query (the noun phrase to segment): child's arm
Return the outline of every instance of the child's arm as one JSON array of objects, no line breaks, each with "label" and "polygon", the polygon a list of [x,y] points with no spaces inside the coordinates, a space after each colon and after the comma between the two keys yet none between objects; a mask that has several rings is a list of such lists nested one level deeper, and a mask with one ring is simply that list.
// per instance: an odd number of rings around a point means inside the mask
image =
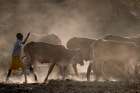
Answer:
[{"label": "child's arm", "polygon": [[26,37],[22,43],[23,44],[25,44],[28,38],[29,38],[30,32],[29,32]]}]

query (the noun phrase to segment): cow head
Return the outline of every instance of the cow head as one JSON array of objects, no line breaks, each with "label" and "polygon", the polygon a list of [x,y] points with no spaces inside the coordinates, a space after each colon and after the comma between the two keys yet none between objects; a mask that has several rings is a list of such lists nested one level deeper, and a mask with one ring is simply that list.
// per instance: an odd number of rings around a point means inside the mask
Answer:
[{"label": "cow head", "polygon": [[73,50],[74,54],[72,58],[73,63],[80,64],[80,65],[84,65],[83,58],[81,52],[78,50]]}]

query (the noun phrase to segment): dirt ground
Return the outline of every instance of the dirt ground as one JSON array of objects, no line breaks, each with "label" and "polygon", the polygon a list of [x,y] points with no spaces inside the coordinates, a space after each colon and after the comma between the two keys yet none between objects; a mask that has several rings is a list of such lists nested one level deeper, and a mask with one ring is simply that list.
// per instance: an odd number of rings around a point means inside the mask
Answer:
[{"label": "dirt ground", "polygon": [[140,82],[113,82],[109,81],[103,82],[91,82],[81,81],[83,82],[68,80],[63,81],[61,80],[50,80],[49,83],[45,84],[34,83],[25,85],[26,84],[5,84],[1,83],[0,86],[0,93],[140,93]]}]

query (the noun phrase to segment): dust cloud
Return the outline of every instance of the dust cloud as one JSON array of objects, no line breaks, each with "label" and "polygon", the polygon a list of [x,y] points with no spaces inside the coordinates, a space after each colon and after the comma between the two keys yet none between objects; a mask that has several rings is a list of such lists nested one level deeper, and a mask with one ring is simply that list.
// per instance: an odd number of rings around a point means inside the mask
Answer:
[{"label": "dust cloud", "polygon": [[68,40],[73,37],[99,38],[100,38],[108,34],[118,35],[123,36],[127,36],[129,37],[137,35],[140,33],[140,21],[139,8],[136,9],[131,7],[127,4],[127,0],[124,3],[120,0],[0,0],[0,53],[1,57],[0,58],[1,69],[7,69],[10,63],[10,58],[14,42],[15,42],[16,38],[15,36],[17,32],[20,32],[24,34],[24,36],[29,32],[31,32],[31,37],[30,35],[29,41],[37,41],[51,33],[58,35],[62,41],[62,44],[65,45]]}]

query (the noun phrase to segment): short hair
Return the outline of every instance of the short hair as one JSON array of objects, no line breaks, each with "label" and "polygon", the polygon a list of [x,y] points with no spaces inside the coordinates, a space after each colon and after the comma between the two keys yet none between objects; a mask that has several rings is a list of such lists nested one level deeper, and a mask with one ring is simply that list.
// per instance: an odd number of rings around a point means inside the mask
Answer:
[{"label": "short hair", "polygon": [[23,37],[22,33],[17,33],[16,35],[17,39],[22,39]]}]

